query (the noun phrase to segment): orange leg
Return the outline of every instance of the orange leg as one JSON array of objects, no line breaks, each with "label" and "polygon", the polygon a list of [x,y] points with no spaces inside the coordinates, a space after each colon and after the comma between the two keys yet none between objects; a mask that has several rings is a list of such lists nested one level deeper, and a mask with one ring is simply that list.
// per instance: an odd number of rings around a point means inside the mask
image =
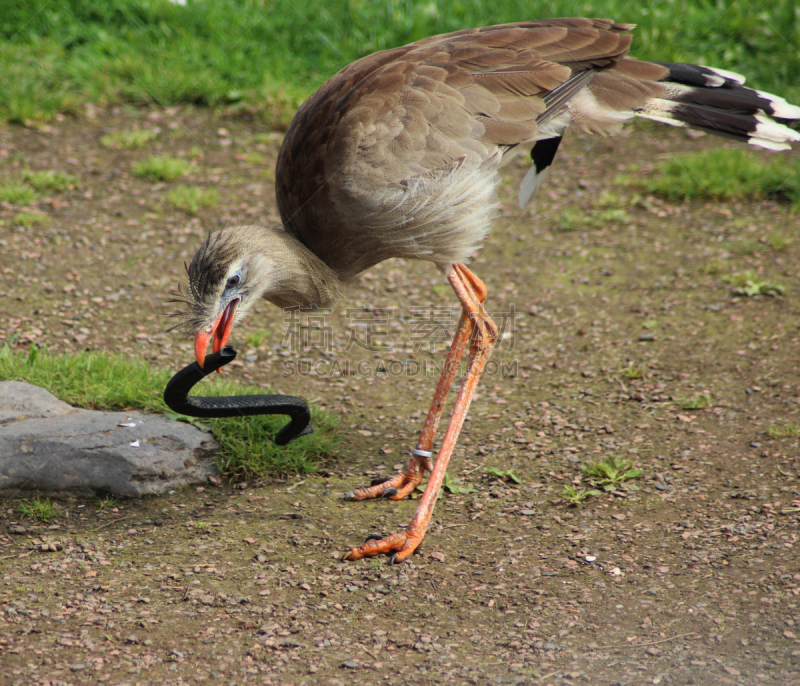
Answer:
[{"label": "orange leg", "polygon": [[[370,488],[357,491],[351,495],[351,499],[362,499],[390,491],[390,497],[397,499],[410,493],[421,480],[424,469],[430,467],[430,453],[445,399],[461,357],[474,329],[476,333],[472,340],[466,377],[459,392],[437,459],[417,509],[406,531],[376,540],[369,540],[363,545],[353,548],[345,555],[345,559],[355,560],[363,557],[393,552],[392,563],[399,563],[413,553],[425,536],[450,458],[454,449],[478,382],[498,336],[497,327],[484,310],[482,304],[486,296],[486,289],[482,282],[463,265],[454,265],[448,279],[461,303],[464,312],[433,402],[422,431],[417,450],[403,473],[388,482]],[[394,480],[403,487],[397,490]],[[446,365],[453,361],[452,370]]]},{"label": "orange leg", "polygon": [[[370,487],[358,489],[345,495],[347,500],[362,500],[381,497],[397,500],[405,498],[421,483],[425,471],[432,471],[431,459],[434,440],[444,405],[466,347],[474,330],[472,321],[465,312],[461,317],[429,410],[424,423],[417,446],[404,470],[393,477],[386,479],[376,479]],[[486,289],[484,283],[462,265],[454,265],[453,270],[463,270],[465,277],[474,290],[473,297],[481,304],[486,300]]]}]

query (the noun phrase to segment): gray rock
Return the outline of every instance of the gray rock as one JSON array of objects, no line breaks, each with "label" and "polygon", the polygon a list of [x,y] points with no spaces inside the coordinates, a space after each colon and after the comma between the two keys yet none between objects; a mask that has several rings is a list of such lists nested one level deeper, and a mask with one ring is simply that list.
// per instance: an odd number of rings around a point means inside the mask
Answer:
[{"label": "gray rock", "polygon": [[70,405],[59,400],[49,392],[44,389],[27,383],[14,381],[0,382],[0,425],[13,421],[36,417],[48,417],[67,414],[78,411]]},{"label": "gray rock", "polygon": [[212,458],[219,447],[211,435],[191,425],[167,419],[161,416],[138,413],[108,413],[76,409],[60,401],[43,389],[17,382],[0,382],[0,489],[33,489],[47,492],[70,490],[84,492],[102,491],[127,496],[158,494],[170,489],[196,483],[205,483],[208,477],[218,474]]}]

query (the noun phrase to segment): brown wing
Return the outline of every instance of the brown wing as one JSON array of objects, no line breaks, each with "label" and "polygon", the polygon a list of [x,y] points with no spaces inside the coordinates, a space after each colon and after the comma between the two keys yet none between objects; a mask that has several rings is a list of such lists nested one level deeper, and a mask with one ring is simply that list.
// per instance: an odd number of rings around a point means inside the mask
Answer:
[{"label": "brown wing", "polygon": [[[505,151],[534,140],[538,131],[537,121],[548,108],[544,96],[567,83],[576,72],[606,68],[620,61],[629,48],[631,26],[597,19],[565,19],[494,26],[433,37],[408,46],[371,55],[350,65],[329,80],[300,108],[287,133],[278,162],[276,192],[285,227],[345,279],[392,255],[403,254],[430,259],[424,252],[438,249],[433,245],[413,245],[417,234],[430,236],[430,227],[416,228],[407,221],[399,223],[391,217],[408,216],[423,200],[407,191],[435,193],[438,185],[453,183],[452,170],[493,172]],[[602,106],[612,99],[602,81],[596,80]],[[630,71],[641,63],[625,59]],[[630,89],[642,88],[632,75]],[[475,212],[476,207],[465,204],[462,211]],[[391,212],[404,202],[404,213]],[[410,251],[398,250],[397,245],[411,246]],[[653,73],[664,68],[647,65]]]}]

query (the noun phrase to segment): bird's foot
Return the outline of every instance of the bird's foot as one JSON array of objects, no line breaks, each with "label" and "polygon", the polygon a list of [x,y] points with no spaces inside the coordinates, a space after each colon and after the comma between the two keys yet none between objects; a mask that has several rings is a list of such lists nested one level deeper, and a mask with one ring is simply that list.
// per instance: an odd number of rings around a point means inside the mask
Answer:
[{"label": "bird's foot", "polygon": [[355,501],[383,497],[393,500],[399,500],[408,496],[421,482],[425,471],[432,468],[430,458],[424,455],[412,454],[411,459],[403,471],[391,478],[373,480],[370,487],[360,488],[346,494],[344,499]]},{"label": "bird's foot", "polygon": [[370,536],[364,544],[350,549],[342,558],[351,561],[367,557],[383,554],[393,553],[390,560],[390,564],[398,564],[414,553],[422,542],[426,530],[418,530],[412,523],[405,532],[398,533],[383,537],[377,536]]}]

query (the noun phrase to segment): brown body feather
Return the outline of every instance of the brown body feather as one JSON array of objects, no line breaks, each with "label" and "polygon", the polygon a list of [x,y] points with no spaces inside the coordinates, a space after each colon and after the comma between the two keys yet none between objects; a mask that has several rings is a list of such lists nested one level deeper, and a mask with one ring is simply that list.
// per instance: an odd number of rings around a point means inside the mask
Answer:
[{"label": "brown body feather", "polygon": [[190,270],[191,292],[186,300],[193,314],[186,329],[217,317],[226,292],[222,283],[251,257],[259,255],[260,266],[249,269],[248,298],[241,298],[237,320],[250,304],[250,293],[284,305],[330,304],[357,275],[385,258],[400,257],[429,260],[444,268],[465,261],[488,233],[495,205],[496,170],[517,152],[530,150],[534,165],[520,187],[520,204],[525,205],[536,192],[568,126],[603,135],[616,132],[626,120],[638,115],[677,126],[689,126],[774,149],[784,149],[800,135],[769,117],[800,118],[800,110],[777,97],[744,88],[738,75],[702,67],[641,62],[627,56],[633,26],[604,19],[553,19],[459,31],[368,56],[340,70],[300,107],[285,137],[276,168],[276,194],[284,228],[229,227],[199,250]]}]

